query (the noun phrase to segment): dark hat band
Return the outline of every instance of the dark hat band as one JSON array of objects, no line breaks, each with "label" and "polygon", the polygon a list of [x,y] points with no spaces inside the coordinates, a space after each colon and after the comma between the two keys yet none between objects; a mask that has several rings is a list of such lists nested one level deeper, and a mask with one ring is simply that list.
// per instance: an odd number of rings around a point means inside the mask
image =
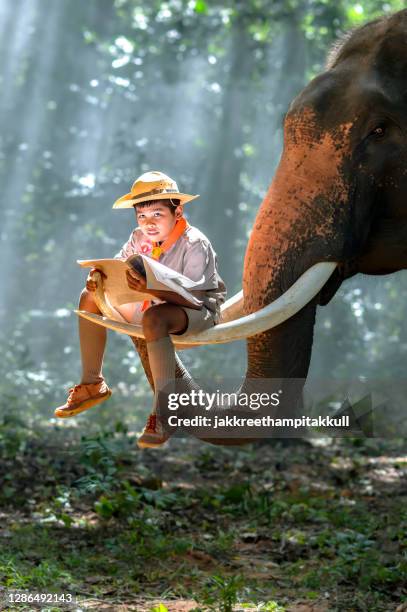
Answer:
[{"label": "dark hat band", "polygon": [[138,196],[134,196],[134,199],[137,199],[148,196],[163,193],[175,193],[179,194],[180,193],[178,190],[174,189],[158,189],[158,188],[150,191],[139,194],[136,195]]}]

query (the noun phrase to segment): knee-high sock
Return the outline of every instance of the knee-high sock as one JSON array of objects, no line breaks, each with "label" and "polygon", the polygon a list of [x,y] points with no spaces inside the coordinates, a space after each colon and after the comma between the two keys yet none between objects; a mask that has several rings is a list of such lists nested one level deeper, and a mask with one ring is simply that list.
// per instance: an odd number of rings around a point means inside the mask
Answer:
[{"label": "knee-high sock", "polygon": [[82,376],[81,383],[95,383],[103,380],[102,371],[102,366],[107,334],[105,328],[79,317],[79,333],[81,354],[82,366]]},{"label": "knee-high sock", "polygon": [[[158,340],[146,343],[149,361],[154,383],[155,392],[152,412],[156,414],[158,405],[158,394],[170,381],[174,381],[176,364],[174,347],[170,338],[166,337]],[[171,392],[171,388],[167,388],[167,392]]]}]

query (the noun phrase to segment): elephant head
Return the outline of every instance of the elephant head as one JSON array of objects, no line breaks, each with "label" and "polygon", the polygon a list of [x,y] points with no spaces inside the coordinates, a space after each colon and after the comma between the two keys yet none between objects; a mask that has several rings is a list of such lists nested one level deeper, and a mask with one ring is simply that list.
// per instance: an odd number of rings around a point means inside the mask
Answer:
[{"label": "elephant head", "polygon": [[245,257],[243,283],[245,313],[255,312],[284,293],[303,272],[318,262],[337,262],[337,269],[318,294],[297,314],[282,324],[262,334],[248,339],[248,378],[306,378],[310,360],[316,307],[327,303],[345,278],[357,273],[382,274],[407,268],[407,209],[405,198],[407,191],[407,9],[390,16],[378,19],[358,29],[336,44],[329,55],[325,71],[314,79],[292,102],[284,120],[284,148],[272,183],[256,217]]}]

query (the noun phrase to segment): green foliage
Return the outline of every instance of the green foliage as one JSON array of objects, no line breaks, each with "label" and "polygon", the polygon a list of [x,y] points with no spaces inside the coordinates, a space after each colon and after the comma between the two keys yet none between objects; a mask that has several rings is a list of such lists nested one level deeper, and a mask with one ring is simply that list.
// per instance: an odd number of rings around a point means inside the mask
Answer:
[{"label": "green foliage", "polygon": [[79,457],[79,460],[86,470],[86,475],[78,479],[76,483],[79,492],[86,494],[102,491],[109,491],[114,488],[118,482],[123,461],[128,460],[130,447],[130,442],[126,436],[127,431],[126,428],[119,427],[119,431],[102,433],[95,436],[82,437],[81,447],[82,451]]},{"label": "green foliage", "polygon": [[177,500],[177,495],[160,490],[155,491],[141,487],[137,490],[125,481],[119,484],[119,491],[106,495],[102,495],[95,504],[95,510],[101,518],[107,519],[113,517],[130,517],[146,504],[150,505],[160,510],[164,510],[172,508]]},{"label": "green foliage", "polygon": [[219,575],[216,575],[211,577],[202,592],[199,602],[205,605],[210,610],[218,612],[233,612],[234,607],[238,602],[241,593],[245,585],[244,577],[240,575],[236,575],[230,578],[225,578]]},{"label": "green foliage", "polygon": [[[41,454],[33,444],[37,437],[28,437],[22,452],[13,424],[2,430],[3,448],[18,449],[13,461],[7,453],[2,465],[16,491],[4,506],[5,525],[0,537],[0,581],[12,588],[75,590],[103,599],[128,588],[135,594],[153,594],[158,600],[184,598],[195,599],[202,610],[225,611],[235,608],[282,611],[294,596],[317,601],[323,592],[334,590],[341,609],[350,609],[351,601],[364,601],[369,610],[380,612],[380,600],[392,603],[392,592],[398,593],[406,570],[402,552],[406,534],[405,511],[401,512],[401,488],[394,488],[394,495],[383,494],[386,485],[376,480],[377,495],[366,497],[361,485],[369,476],[374,462],[389,474],[405,469],[402,447],[385,443],[354,446],[344,439],[334,448],[308,449],[305,463],[303,449],[296,451],[264,447],[260,455],[249,449],[234,450],[208,447],[196,457],[194,449],[178,444],[157,463],[156,455],[129,452],[122,426],[95,436],[66,439],[67,449],[42,435]],[[98,473],[98,486],[85,491],[78,487],[78,468],[82,475]],[[339,479],[342,462],[349,466],[346,481],[347,493],[331,483]],[[30,491],[21,480],[20,453],[24,465],[30,467]],[[27,498],[24,522],[20,521],[21,499],[23,491]],[[34,477],[38,465],[46,484]],[[111,481],[104,478],[114,466],[115,472]],[[157,476],[158,471],[167,473],[165,483]],[[60,469],[62,456],[69,462]]]},{"label": "green foliage", "polygon": [[399,584],[406,572],[406,564],[402,562],[396,565],[390,563],[387,567],[383,565],[383,561],[380,555],[371,552],[367,553],[356,553],[353,548],[349,558],[340,556],[329,567],[320,567],[305,574],[302,579],[302,583],[309,588],[320,588],[323,583],[327,588],[331,588],[338,584],[349,583],[356,584],[362,589],[377,588]]},{"label": "green foliage", "polygon": [[95,510],[100,517],[104,519],[108,519],[114,516],[129,516],[142,507],[142,495],[138,492],[126,482],[124,482],[121,490],[108,496],[102,495],[95,504]]},{"label": "green foliage", "polygon": [[30,569],[26,567],[26,574],[19,569],[18,564],[12,561],[9,561],[4,564],[0,563],[0,577],[2,584],[9,588],[22,589],[35,589],[50,588],[51,584],[53,589],[58,585],[69,584],[72,578],[69,572],[65,571],[61,565],[56,563],[50,563],[46,561],[41,561],[38,566]]},{"label": "green foliage", "polygon": [[43,521],[60,521],[65,527],[69,528],[74,524],[74,520],[68,512],[72,509],[71,502],[71,490],[65,486],[57,485],[56,489],[58,495],[51,499],[45,512],[47,518]]},{"label": "green foliage", "polygon": [[2,459],[9,459],[14,457],[25,450],[27,444],[28,428],[21,417],[12,413],[3,416],[0,423],[0,450]]},{"label": "green foliage", "polygon": [[197,13],[206,14],[208,11],[207,3],[202,0],[196,0],[195,3],[194,9]]},{"label": "green foliage", "polygon": [[259,612],[285,612],[286,608],[278,604],[277,602],[273,601],[269,601],[259,605]]}]

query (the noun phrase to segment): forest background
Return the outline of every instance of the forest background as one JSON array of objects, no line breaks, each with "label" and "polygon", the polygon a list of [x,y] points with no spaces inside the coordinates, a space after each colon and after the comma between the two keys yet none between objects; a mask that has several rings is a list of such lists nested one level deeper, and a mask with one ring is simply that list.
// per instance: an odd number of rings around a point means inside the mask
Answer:
[{"label": "forest background", "polygon": [[[53,409],[62,402],[69,387],[80,379],[76,316],[73,312],[85,278],[75,259],[113,256],[135,226],[132,211],[111,211],[114,200],[128,191],[134,179],[144,171],[158,168],[176,179],[182,191],[201,194],[199,199],[186,206],[187,219],[207,234],[213,243],[230,297],[240,289],[245,247],[255,214],[272,178],[282,147],[282,121],[290,102],[309,80],[323,70],[326,55],[333,42],[350,28],[404,7],[402,0],[379,1],[279,0],[210,1],[198,0],[141,1],[135,0],[4,0],[0,4],[0,182],[1,186],[0,263],[0,349],[1,447],[5,464],[2,500],[6,508],[35,509],[39,525],[44,518],[71,530],[79,511],[72,501],[79,489],[92,496],[92,512],[101,522],[121,515],[108,496],[117,494],[117,476],[128,458],[130,433],[139,430],[150,408],[151,394],[130,339],[110,333],[104,373],[115,394],[107,405],[63,424],[52,418]],[[406,272],[379,278],[357,276],[345,283],[328,307],[318,310],[310,378],[404,378],[407,339],[404,312],[407,295]],[[221,374],[239,378],[245,371],[245,344],[237,343],[185,351],[182,357],[193,374],[214,380]],[[55,584],[70,584],[54,557],[46,567],[23,556],[16,529],[17,553],[3,559],[4,584],[23,586],[48,584],[55,563]],[[152,501],[146,511],[148,479],[134,484],[136,512],[161,512],[167,508],[162,483],[151,487],[165,501]],[[219,452],[229,463],[251,461],[256,454]],[[70,451],[55,468],[55,450],[63,439],[70,442]],[[147,467],[136,457],[137,472],[159,469],[146,454]],[[18,479],[14,470],[28,461],[34,460],[24,479]],[[214,460],[212,450],[200,450],[203,468]],[[45,535],[32,526],[33,542]],[[242,504],[248,495],[245,483],[239,493]],[[87,589],[81,591],[101,595],[103,589]],[[75,454],[82,472],[75,474]],[[238,584],[230,589],[237,602]],[[43,451],[43,465],[34,465]],[[175,598],[182,590],[166,591]],[[31,576],[25,580],[16,578],[17,574]]]}]

